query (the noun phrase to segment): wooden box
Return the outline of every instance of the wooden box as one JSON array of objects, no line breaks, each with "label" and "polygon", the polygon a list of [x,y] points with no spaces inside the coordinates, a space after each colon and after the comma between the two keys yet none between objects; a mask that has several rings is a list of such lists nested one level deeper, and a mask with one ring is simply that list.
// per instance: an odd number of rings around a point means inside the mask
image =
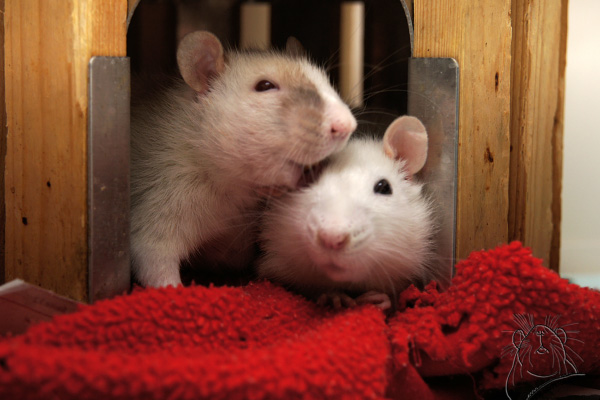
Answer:
[{"label": "wooden box", "polygon": [[[460,65],[460,87],[457,258],[466,258],[471,251],[489,248],[513,240],[521,240],[551,268],[558,269],[560,231],[564,78],[565,65],[567,0],[413,0],[415,57],[454,57]],[[0,279],[10,280],[18,277],[78,300],[88,301],[87,139],[89,59],[95,55],[121,57],[126,55],[128,13],[138,2],[122,0],[0,0],[0,36],[4,45],[0,50],[0,105],[0,137],[2,218],[0,222],[2,247]]]}]

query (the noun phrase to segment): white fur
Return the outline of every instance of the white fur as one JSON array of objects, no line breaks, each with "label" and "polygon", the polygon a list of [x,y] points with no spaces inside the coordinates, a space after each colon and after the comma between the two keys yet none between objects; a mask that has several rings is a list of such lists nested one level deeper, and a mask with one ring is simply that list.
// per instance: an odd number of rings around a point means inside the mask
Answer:
[{"label": "white fur", "polygon": [[[180,285],[179,262],[195,251],[207,253],[206,243],[221,240],[225,252],[232,255],[221,260],[235,268],[241,268],[250,263],[255,235],[256,209],[260,200],[256,192],[265,187],[294,187],[302,172],[302,165],[315,163],[345,146],[348,136],[356,127],[356,120],[331,87],[323,71],[303,59],[293,59],[272,53],[230,53],[228,57],[224,72],[214,80],[208,93],[196,93],[183,83],[162,93],[155,101],[143,103],[132,111],[131,224],[131,245],[134,272],[141,284],[151,286]],[[312,117],[304,106],[293,106],[282,115],[281,104],[299,76],[313,83],[327,101],[318,115],[326,115],[317,130],[304,130],[302,123]],[[280,90],[257,93],[253,88],[261,78],[278,83]],[[348,134],[344,137],[331,137],[332,121],[343,124]]]},{"label": "white fur", "polygon": [[[406,178],[403,160],[394,160],[385,155],[382,142],[369,139],[353,139],[342,152],[332,156],[319,178],[313,185],[279,200],[264,216],[261,239],[265,253],[258,265],[259,275],[293,287],[310,296],[341,291],[361,293],[373,291],[394,295],[412,282],[422,284],[439,275],[433,262],[432,239],[434,228],[431,205],[422,195],[422,185]],[[349,236],[349,243],[341,249],[333,250],[320,245],[317,232],[325,232],[329,235],[344,234]],[[374,193],[374,185],[384,177],[391,185],[393,193],[389,196]]]}]

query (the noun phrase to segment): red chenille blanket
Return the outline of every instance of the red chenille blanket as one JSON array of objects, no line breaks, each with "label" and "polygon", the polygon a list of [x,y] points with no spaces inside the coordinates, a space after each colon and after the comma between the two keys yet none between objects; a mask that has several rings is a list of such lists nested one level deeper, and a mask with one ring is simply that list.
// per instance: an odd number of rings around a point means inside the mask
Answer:
[{"label": "red chenille blanket", "polygon": [[485,397],[488,393],[511,393],[526,384],[539,387],[558,377],[600,374],[600,292],[573,285],[546,268],[517,242],[488,251],[476,252],[456,265],[456,274],[448,291],[439,293],[433,284],[422,292],[410,287],[400,296],[398,310],[388,316],[371,305],[336,311],[321,307],[266,281],[239,287],[210,287],[196,286],[160,289],[139,289],[127,295],[83,307],[78,311],[32,327],[25,334],[0,341],[0,399],[292,399],[296,398],[359,399],[404,398],[421,399]]}]

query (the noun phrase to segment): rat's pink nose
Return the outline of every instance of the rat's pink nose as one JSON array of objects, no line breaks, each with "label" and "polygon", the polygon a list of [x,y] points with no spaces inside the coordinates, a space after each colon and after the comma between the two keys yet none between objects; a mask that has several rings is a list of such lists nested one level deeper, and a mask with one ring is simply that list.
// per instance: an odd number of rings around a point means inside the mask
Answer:
[{"label": "rat's pink nose", "polygon": [[328,114],[328,118],[330,122],[330,131],[331,135],[335,138],[344,139],[351,135],[355,130],[357,128],[357,124],[356,120],[349,109],[344,105],[340,105],[332,108]]},{"label": "rat's pink nose", "polygon": [[317,234],[317,239],[320,246],[327,249],[332,250],[340,250],[346,247],[349,242],[350,238],[349,234],[344,232],[340,233],[333,232],[329,232],[324,230],[319,230]]},{"label": "rat's pink nose", "polygon": [[352,116],[351,118],[337,119],[332,122],[330,132],[333,137],[343,139],[347,137],[352,133],[353,133],[356,128],[356,122]]}]

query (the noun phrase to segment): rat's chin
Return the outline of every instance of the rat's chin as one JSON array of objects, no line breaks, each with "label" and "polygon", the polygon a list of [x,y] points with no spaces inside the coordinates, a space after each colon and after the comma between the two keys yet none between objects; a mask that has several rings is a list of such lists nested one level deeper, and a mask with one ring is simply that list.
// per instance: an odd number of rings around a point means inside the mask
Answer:
[{"label": "rat's chin", "polygon": [[291,182],[292,182],[294,187],[297,186],[297,183],[303,174],[307,166],[303,164],[290,160],[287,163],[287,168],[289,171],[292,178]]},{"label": "rat's chin", "polygon": [[281,176],[284,177],[285,183],[282,185],[291,190],[296,190],[306,186],[315,180],[316,172],[316,167],[313,165],[302,164],[292,160],[288,160],[280,172]]},{"label": "rat's chin", "polygon": [[286,160],[274,171],[272,181],[259,186],[257,190],[259,193],[277,196],[290,191],[294,191],[306,187],[317,179],[322,169],[322,163],[312,165],[302,164],[293,160]]},{"label": "rat's chin", "polygon": [[342,266],[332,262],[320,265],[321,270],[324,272],[331,281],[340,283],[345,282],[354,282],[354,277],[352,271],[346,266]]},{"label": "rat's chin", "polygon": [[278,169],[272,181],[258,186],[256,191],[263,196],[272,197],[278,197],[288,192],[296,190],[303,185],[304,180],[303,178],[305,167],[292,161],[288,161],[283,166]]},{"label": "rat's chin", "polygon": [[276,182],[274,186],[280,187],[284,187],[291,191],[299,188],[301,183],[305,168],[305,166],[300,164],[293,161],[287,161],[277,172],[277,177]]}]

